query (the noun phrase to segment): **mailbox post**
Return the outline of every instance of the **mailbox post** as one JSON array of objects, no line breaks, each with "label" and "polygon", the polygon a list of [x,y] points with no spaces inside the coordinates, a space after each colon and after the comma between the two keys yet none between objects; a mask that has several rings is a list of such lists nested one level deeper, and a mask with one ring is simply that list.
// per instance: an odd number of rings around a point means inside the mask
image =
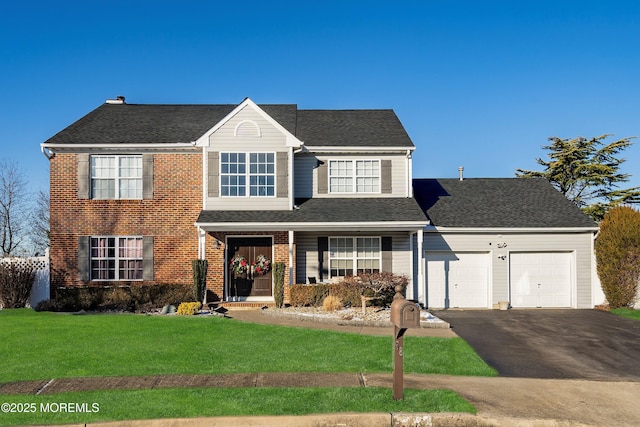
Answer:
[{"label": "mailbox post", "polygon": [[390,308],[390,313],[391,321],[394,325],[394,350],[393,373],[393,396],[395,400],[403,400],[403,336],[408,328],[420,328],[420,310],[416,304],[406,300],[402,294],[403,286],[395,286],[396,293]]}]

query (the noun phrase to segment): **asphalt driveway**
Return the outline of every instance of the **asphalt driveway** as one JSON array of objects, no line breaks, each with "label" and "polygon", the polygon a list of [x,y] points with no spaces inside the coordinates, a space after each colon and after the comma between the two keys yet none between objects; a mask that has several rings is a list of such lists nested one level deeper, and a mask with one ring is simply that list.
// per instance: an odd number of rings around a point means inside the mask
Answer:
[{"label": "asphalt driveway", "polygon": [[611,381],[640,381],[640,321],[624,318],[605,312],[593,310],[550,310],[546,309],[516,310],[512,309],[507,311],[493,310],[453,310],[433,311],[434,315],[450,323],[454,332],[467,341],[488,364],[498,370],[499,374],[506,377],[604,380]]}]

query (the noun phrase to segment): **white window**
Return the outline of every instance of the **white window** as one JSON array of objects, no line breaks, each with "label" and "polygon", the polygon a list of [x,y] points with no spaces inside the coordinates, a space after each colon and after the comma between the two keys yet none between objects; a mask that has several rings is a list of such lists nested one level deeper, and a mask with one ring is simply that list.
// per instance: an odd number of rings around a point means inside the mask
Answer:
[{"label": "white window", "polygon": [[381,241],[380,237],[329,237],[329,268],[331,277],[343,277],[365,272],[372,273],[379,272],[381,263]]},{"label": "white window", "polygon": [[329,160],[329,191],[332,193],[380,193],[380,160]]},{"label": "white window", "polygon": [[128,280],[143,280],[143,241],[142,237],[91,237],[91,258],[90,264],[91,268],[91,280],[103,280],[107,281]]},{"label": "white window", "polygon": [[[234,197],[253,196],[262,197],[275,195],[275,155],[273,152],[269,153],[221,153],[220,158],[221,195]],[[247,192],[247,182],[249,187]]]},{"label": "white window", "polygon": [[90,161],[91,191],[91,197],[95,199],[142,199],[142,155],[128,156],[91,156]]}]

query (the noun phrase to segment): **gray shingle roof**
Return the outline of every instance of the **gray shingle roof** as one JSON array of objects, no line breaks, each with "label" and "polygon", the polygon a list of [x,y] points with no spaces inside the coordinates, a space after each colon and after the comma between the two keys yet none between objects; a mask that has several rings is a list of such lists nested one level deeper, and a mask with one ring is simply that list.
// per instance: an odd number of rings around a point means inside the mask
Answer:
[{"label": "gray shingle roof", "polygon": [[[165,105],[143,104],[103,104],[44,142],[50,144],[107,144],[130,143],[178,143],[193,142],[205,133],[232,111],[237,105]],[[413,144],[393,110],[298,110],[295,104],[281,104],[279,105],[259,105],[262,109],[291,133],[296,136],[308,146],[360,146],[413,147]]]},{"label": "gray shingle roof", "polygon": [[318,222],[327,223],[352,222],[356,223],[371,222],[422,222],[426,224],[426,217],[415,200],[411,198],[313,198],[298,201],[298,209],[282,211],[260,211],[256,210],[246,211],[205,210],[200,213],[197,223],[303,223]]},{"label": "gray shingle roof", "polygon": [[447,227],[533,228],[552,228],[597,227],[596,223],[553,187],[547,180],[540,178],[472,178],[461,181],[457,179],[413,179],[414,194],[418,202],[430,220],[432,225]]}]

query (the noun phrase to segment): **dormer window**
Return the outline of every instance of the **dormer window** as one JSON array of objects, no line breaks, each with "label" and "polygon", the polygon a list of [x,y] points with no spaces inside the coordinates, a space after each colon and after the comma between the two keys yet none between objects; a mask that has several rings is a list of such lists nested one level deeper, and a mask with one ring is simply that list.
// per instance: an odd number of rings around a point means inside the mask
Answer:
[{"label": "dormer window", "polygon": [[380,160],[329,160],[329,193],[380,193]]}]

